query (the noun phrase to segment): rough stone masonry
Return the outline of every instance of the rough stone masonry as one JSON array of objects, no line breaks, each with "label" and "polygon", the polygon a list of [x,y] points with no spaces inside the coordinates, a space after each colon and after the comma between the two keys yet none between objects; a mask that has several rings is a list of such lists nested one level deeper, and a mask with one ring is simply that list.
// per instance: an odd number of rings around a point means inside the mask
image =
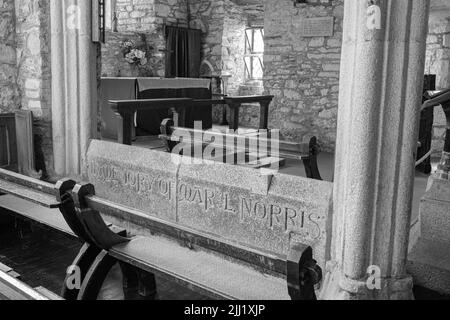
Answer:
[{"label": "rough stone masonry", "polygon": [[[266,93],[276,97],[272,105],[270,122],[272,127],[281,128],[281,132],[288,137],[297,141],[307,136],[316,135],[327,150],[333,150],[335,145],[339,88],[339,78],[342,38],[343,0],[323,1],[293,7],[292,1],[286,0],[267,0],[265,6],[265,51],[264,60],[265,68],[264,85]],[[303,19],[319,17],[334,17],[334,28],[332,36],[301,37]]]}]

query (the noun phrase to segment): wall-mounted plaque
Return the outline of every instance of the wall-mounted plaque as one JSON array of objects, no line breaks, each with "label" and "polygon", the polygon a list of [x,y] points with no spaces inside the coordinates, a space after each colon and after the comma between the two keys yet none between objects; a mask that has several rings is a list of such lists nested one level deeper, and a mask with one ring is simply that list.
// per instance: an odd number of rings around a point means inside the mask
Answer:
[{"label": "wall-mounted plaque", "polygon": [[334,32],[334,17],[321,17],[317,18],[303,18],[298,24],[300,32],[300,36],[305,37],[328,37],[333,36]]}]

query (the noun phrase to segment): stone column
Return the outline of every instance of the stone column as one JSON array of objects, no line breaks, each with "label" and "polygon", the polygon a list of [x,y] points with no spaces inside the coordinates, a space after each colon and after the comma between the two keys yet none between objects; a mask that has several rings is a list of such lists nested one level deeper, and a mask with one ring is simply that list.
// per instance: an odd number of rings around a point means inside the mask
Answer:
[{"label": "stone column", "polygon": [[[327,299],[412,299],[412,278],[406,274],[406,263],[411,214],[415,164],[418,136],[419,113],[421,100],[429,8],[429,0],[380,0],[376,1],[346,0],[345,5],[338,128],[334,194],[334,208],[332,246],[332,261],[328,262],[323,288],[319,298]],[[373,272],[374,278],[368,275]]]},{"label": "stone column", "polygon": [[90,0],[51,0],[51,56],[52,78],[52,106],[53,140],[55,171],[57,175],[76,177],[82,175],[85,167],[85,158],[89,142],[96,132],[97,76],[96,67],[97,52],[96,46],[91,40],[92,9]]}]

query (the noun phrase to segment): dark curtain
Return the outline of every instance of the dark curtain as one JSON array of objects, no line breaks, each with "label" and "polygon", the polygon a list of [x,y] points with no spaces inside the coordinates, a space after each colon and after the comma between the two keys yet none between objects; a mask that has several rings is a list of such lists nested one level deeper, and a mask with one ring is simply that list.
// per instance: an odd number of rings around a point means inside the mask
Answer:
[{"label": "dark curtain", "polygon": [[168,26],[166,29],[166,35],[167,39],[166,44],[166,77],[171,78],[175,77],[198,78],[200,74],[201,34],[201,30],[173,27]]},{"label": "dark curtain", "polygon": [[[424,156],[431,150],[432,146],[433,129],[434,117],[434,108],[427,108],[421,112],[420,126],[419,133],[419,140],[422,146],[418,149],[417,156],[417,160],[421,159]],[[424,80],[423,92],[436,90],[436,75],[425,75]],[[416,169],[426,174],[430,174],[432,170],[431,161],[431,156],[424,161]],[[422,104],[425,100],[423,98]]]}]

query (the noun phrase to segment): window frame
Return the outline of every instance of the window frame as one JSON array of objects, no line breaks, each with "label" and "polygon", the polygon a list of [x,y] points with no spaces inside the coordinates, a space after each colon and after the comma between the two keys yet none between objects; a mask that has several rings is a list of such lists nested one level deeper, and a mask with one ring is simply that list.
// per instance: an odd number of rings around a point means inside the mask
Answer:
[{"label": "window frame", "polygon": [[[263,80],[263,75],[260,77],[256,77],[254,73],[254,60],[258,58],[261,68],[262,72],[264,73],[264,63],[263,59],[264,51],[255,51],[254,46],[255,48],[255,33],[260,32],[264,45],[264,27],[260,26],[250,26],[245,29],[245,41],[244,64],[244,73],[245,73],[244,77],[246,81]],[[251,39],[249,39],[248,32],[251,29]],[[248,65],[247,61],[251,62]]]},{"label": "window frame", "polygon": [[105,6],[105,30],[114,31],[114,26],[116,17],[115,16],[117,4],[117,0],[104,0]]}]

